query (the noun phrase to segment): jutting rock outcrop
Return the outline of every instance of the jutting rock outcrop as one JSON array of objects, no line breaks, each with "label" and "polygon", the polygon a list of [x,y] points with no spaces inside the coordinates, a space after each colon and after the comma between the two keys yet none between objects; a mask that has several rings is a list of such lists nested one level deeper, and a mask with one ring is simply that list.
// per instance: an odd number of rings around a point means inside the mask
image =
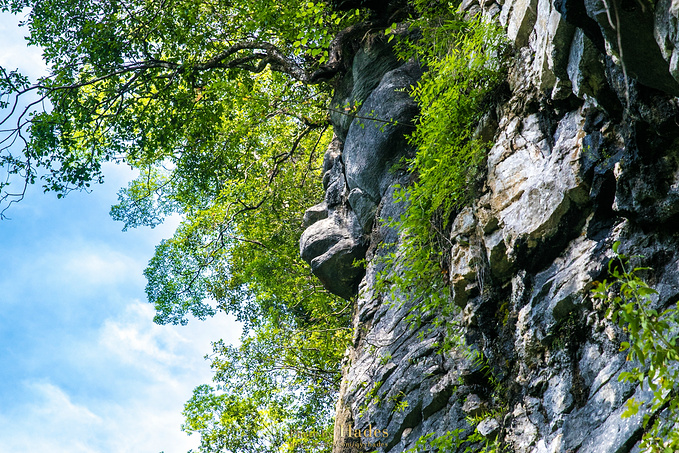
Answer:
[{"label": "jutting rock outcrop", "polygon": [[[651,393],[617,378],[634,366],[618,348],[626,335],[606,315],[606,307],[588,297],[594,281],[604,279],[613,242],[620,241],[622,252],[642,256],[641,263],[652,268],[646,277],[659,294],[654,301],[658,307],[669,307],[679,299],[679,178],[679,8],[669,0],[655,3],[587,0],[509,0],[504,2],[465,0],[462,8],[502,24],[513,46],[506,98],[487,113],[484,129],[494,143],[487,156],[485,181],[481,195],[453,219],[448,252],[450,290],[461,311],[456,319],[440,320],[432,316],[415,326],[405,318],[419,301],[376,289],[375,280],[386,244],[398,243],[399,231],[383,221],[400,216],[404,208],[392,198],[396,184],[408,184],[410,176],[395,164],[414,153],[406,139],[418,110],[406,91],[422,74],[416,63],[399,61],[379,32],[365,34],[348,70],[338,77],[332,116],[336,137],[327,152],[324,167],[325,200],[308,211],[300,252],[329,290],[345,298],[356,297],[353,344],[347,352],[335,430],[334,452],[404,452],[426,434],[435,438],[458,429],[460,439],[471,433],[468,417],[478,417],[477,433],[505,444],[509,451],[531,453],[619,453],[635,451],[644,432],[642,414],[621,418],[627,399],[648,400]],[[456,321],[475,355],[459,351],[439,352],[444,334]],[[352,265],[366,257],[365,270]],[[379,119],[397,119],[397,126]]]}]

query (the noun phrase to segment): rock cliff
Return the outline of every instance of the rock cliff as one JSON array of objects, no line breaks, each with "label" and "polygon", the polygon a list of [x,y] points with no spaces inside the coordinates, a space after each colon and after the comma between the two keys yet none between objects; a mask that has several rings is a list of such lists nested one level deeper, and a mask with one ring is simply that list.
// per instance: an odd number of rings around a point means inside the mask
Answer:
[{"label": "rock cliff", "polygon": [[[445,328],[432,317],[415,329],[405,318],[417,301],[380,292],[374,286],[384,245],[398,242],[399,232],[383,223],[404,210],[393,198],[395,185],[409,183],[409,174],[393,170],[395,162],[414,153],[405,139],[418,109],[405,90],[422,76],[417,64],[400,62],[380,34],[365,35],[348,71],[337,82],[332,116],[336,137],[326,153],[323,181],[326,199],[305,214],[307,229],[301,239],[301,254],[330,291],[355,301],[353,344],[347,352],[336,423],[334,452],[404,452],[423,436],[460,430],[460,438],[472,432],[467,418],[481,415],[477,431],[488,439],[498,438],[510,451],[526,453],[619,453],[635,451],[644,431],[641,414],[622,419],[627,399],[649,400],[649,393],[617,378],[633,366],[618,349],[625,335],[588,296],[594,280],[605,278],[613,242],[620,241],[622,252],[644,256],[643,264],[652,267],[648,280],[658,291],[657,306],[672,306],[679,298],[679,100],[679,7],[670,0],[653,3],[618,0],[508,0],[504,2],[465,0],[462,7],[502,23],[514,48],[509,74],[507,98],[488,113],[480,131],[492,138],[483,190],[472,206],[463,209],[454,220],[448,250],[450,287],[467,343],[485,358],[481,362],[462,352],[438,352]],[[366,257],[366,270],[352,266],[354,260]],[[393,118],[397,123],[381,123],[371,118]]]}]

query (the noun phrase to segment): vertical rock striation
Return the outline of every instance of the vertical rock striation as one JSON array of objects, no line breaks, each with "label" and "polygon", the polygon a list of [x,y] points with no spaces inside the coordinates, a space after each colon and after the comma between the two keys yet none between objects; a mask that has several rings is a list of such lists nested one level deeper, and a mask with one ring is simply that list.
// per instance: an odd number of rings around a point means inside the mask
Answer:
[{"label": "vertical rock striation", "polygon": [[[657,306],[667,306],[679,300],[679,103],[678,8],[669,0],[656,3],[582,0],[492,0],[480,3],[464,2],[465,8],[481,11],[504,26],[515,50],[509,73],[509,98],[490,113],[494,145],[488,155],[486,180],[481,196],[454,219],[450,239],[448,272],[453,299],[462,308],[459,319],[471,348],[486,357],[483,363],[462,352],[438,352],[445,328],[427,318],[415,329],[406,318],[418,301],[375,289],[375,277],[380,268],[379,257],[398,241],[399,232],[381,222],[404,211],[393,198],[395,184],[407,184],[409,176],[394,164],[414,153],[405,139],[418,110],[406,91],[422,75],[419,66],[397,61],[389,44],[375,35],[366,35],[351,67],[338,82],[332,111],[336,137],[327,152],[324,167],[325,201],[307,211],[300,252],[329,290],[347,299],[356,296],[353,343],[347,352],[336,423],[334,452],[404,452],[424,435],[459,430],[462,438],[472,430],[466,418],[479,415],[478,432],[490,440],[497,437],[517,453],[579,452],[616,453],[633,451],[644,431],[641,415],[621,419],[627,399],[649,400],[650,394],[617,378],[633,366],[618,349],[625,335],[588,296],[592,281],[604,278],[613,242],[622,241],[621,251],[644,256],[644,264],[653,268],[649,278],[659,293]],[[366,257],[365,270],[352,266],[354,260]],[[378,121],[385,118],[398,120],[397,126]]]}]

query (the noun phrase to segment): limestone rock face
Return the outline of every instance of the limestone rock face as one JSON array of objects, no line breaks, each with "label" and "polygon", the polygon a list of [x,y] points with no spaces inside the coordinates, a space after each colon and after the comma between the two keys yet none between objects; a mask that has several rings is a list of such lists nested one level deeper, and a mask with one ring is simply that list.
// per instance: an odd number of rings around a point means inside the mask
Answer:
[{"label": "limestone rock face", "polygon": [[[401,158],[413,155],[404,135],[413,130],[412,121],[418,110],[407,91],[422,75],[418,64],[398,62],[391,47],[377,39],[371,39],[356,53],[352,72],[345,75],[335,95],[335,100],[344,98],[347,106],[346,112],[338,114],[339,104],[331,117],[335,123],[335,137],[325,154],[323,183],[326,190],[325,201],[307,210],[304,218],[307,227],[300,240],[300,254],[311,266],[311,270],[330,292],[347,299],[355,295],[364,270],[353,263],[363,259],[368,246],[368,235],[373,226],[378,206],[392,184],[402,177],[404,171],[396,168]],[[349,85],[352,89],[342,93]]]},{"label": "limestone rock face", "polygon": [[324,201],[308,209],[303,217],[307,228],[300,239],[300,254],[310,265],[312,271],[330,292],[347,299],[351,298],[356,292],[360,280],[363,275],[363,268],[354,265],[355,262],[363,259],[368,246],[367,239],[364,234],[359,219],[349,206],[347,201],[348,191],[346,186],[341,151],[341,142],[335,137],[326,151],[324,162],[324,173],[323,182],[326,192]]},{"label": "limestone rock face", "polygon": [[[406,91],[422,74],[418,66],[396,60],[391,47],[378,36],[367,35],[354,59],[352,68],[337,81],[332,118],[337,136],[326,153],[323,182],[327,196],[305,214],[307,229],[301,239],[301,253],[330,292],[355,300],[353,345],[347,350],[337,412],[334,453],[402,453],[427,434],[437,437],[456,430],[462,439],[474,431],[467,418],[475,417],[480,438],[500,441],[515,453],[634,452],[644,430],[642,414],[621,419],[627,400],[649,401],[651,394],[617,378],[634,366],[618,348],[626,335],[606,314],[606,306],[588,297],[594,281],[604,279],[613,242],[620,241],[622,253],[644,256],[639,264],[653,268],[648,281],[658,290],[657,305],[664,308],[679,299],[679,99],[679,9],[675,1],[661,0],[656,3],[583,0],[464,0],[463,7],[502,24],[515,48],[508,75],[509,95],[488,114],[482,133],[492,139],[481,194],[448,222],[446,269],[453,303],[460,308],[449,320],[427,312],[416,325],[408,319],[421,300],[375,286],[386,253],[400,253],[401,232],[383,221],[403,214],[405,207],[394,200],[395,186],[408,184],[411,179],[396,163],[414,153],[406,139],[418,110]],[[462,333],[470,349],[441,352],[440,346],[450,329]],[[386,436],[348,438],[343,425],[362,432],[385,431]],[[366,257],[365,270],[351,265],[354,260]]]},{"label": "limestone rock face", "polygon": [[355,120],[351,123],[344,146],[343,155],[345,165],[347,182],[350,189],[358,188],[375,202],[379,202],[390,183],[398,174],[392,170],[402,157],[413,154],[408,147],[405,135],[413,130],[412,121],[418,109],[406,90],[417,81],[421,72],[418,66],[412,62],[385,74],[379,85],[370,95],[362,105]]}]

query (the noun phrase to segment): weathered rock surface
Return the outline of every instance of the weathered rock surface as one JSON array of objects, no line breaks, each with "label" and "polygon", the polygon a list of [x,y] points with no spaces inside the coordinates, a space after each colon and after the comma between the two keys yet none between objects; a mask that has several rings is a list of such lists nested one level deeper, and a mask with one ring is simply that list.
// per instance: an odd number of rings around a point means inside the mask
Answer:
[{"label": "weathered rock surface", "polygon": [[306,230],[300,241],[301,256],[311,265],[312,271],[331,292],[347,299],[354,295],[364,271],[353,264],[363,259],[368,246],[367,235],[372,228],[378,206],[392,184],[403,175],[396,167],[402,158],[413,155],[413,151],[407,144],[405,135],[413,129],[412,121],[419,109],[406,91],[422,76],[418,64],[398,62],[391,48],[381,41],[372,39],[355,55],[353,72],[346,75],[340,86],[351,85],[352,90],[346,101],[349,105],[358,107],[356,114],[349,108],[347,114],[334,116],[336,135],[325,154],[323,183],[326,190],[325,200],[307,211],[305,215]]},{"label": "weathered rock surface", "polygon": [[418,110],[416,105],[406,90],[416,82],[421,74],[419,66],[413,63],[408,63],[385,74],[377,87],[363,103],[356,118],[349,127],[343,151],[347,182],[350,189],[358,188],[375,202],[379,202],[392,181],[399,174],[392,170],[403,157],[413,154],[409,147],[405,136],[413,130],[412,121]]},{"label": "weathered rock surface", "polygon": [[[633,452],[644,431],[642,416],[621,418],[628,399],[647,400],[652,396],[618,377],[633,366],[618,349],[626,334],[606,317],[606,307],[588,297],[593,281],[604,278],[613,242],[621,241],[621,252],[643,256],[643,265],[653,267],[648,280],[658,291],[658,307],[679,300],[679,104],[679,7],[671,0],[655,3],[583,0],[506,0],[502,3],[463,1],[468,11],[480,11],[504,25],[515,50],[508,77],[510,96],[489,115],[497,119],[489,130],[494,144],[488,154],[485,185],[478,199],[451,219],[447,268],[453,302],[462,308],[455,319],[440,319],[432,313],[415,326],[407,318],[419,302],[397,292],[378,291],[375,284],[382,254],[398,250],[399,231],[379,221],[398,217],[404,208],[393,200],[394,185],[408,183],[408,176],[394,166],[403,157],[412,155],[405,138],[417,109],[404,90],[421,76],[419,67],[396,60],[388,44],[368,37],[354,59],[352,70],[339,79],[334,104],[350,110],[332,115],[337,137],[327,152],[324,167],[325,200],[308,211],[300,251],[329,290],[347,298],[356,296],[353,343],[347,352],[337,418],[334,453],[362,452],[399,453],[414,447],[418,439],[433,432],[434,438],[457,429],[462,438],[473,432],[467,418],[477,416],[477,431],[484,439],[497,439],[515,453]],[[439,346],[453,321],[462,328],[472,352],[440,352]],[[340,426],[363,430],[387,430],[385,438],[347,438]],[[365,271],[349,265],[368,254]],[[398,120],[397,125],[372,120]]]}]

